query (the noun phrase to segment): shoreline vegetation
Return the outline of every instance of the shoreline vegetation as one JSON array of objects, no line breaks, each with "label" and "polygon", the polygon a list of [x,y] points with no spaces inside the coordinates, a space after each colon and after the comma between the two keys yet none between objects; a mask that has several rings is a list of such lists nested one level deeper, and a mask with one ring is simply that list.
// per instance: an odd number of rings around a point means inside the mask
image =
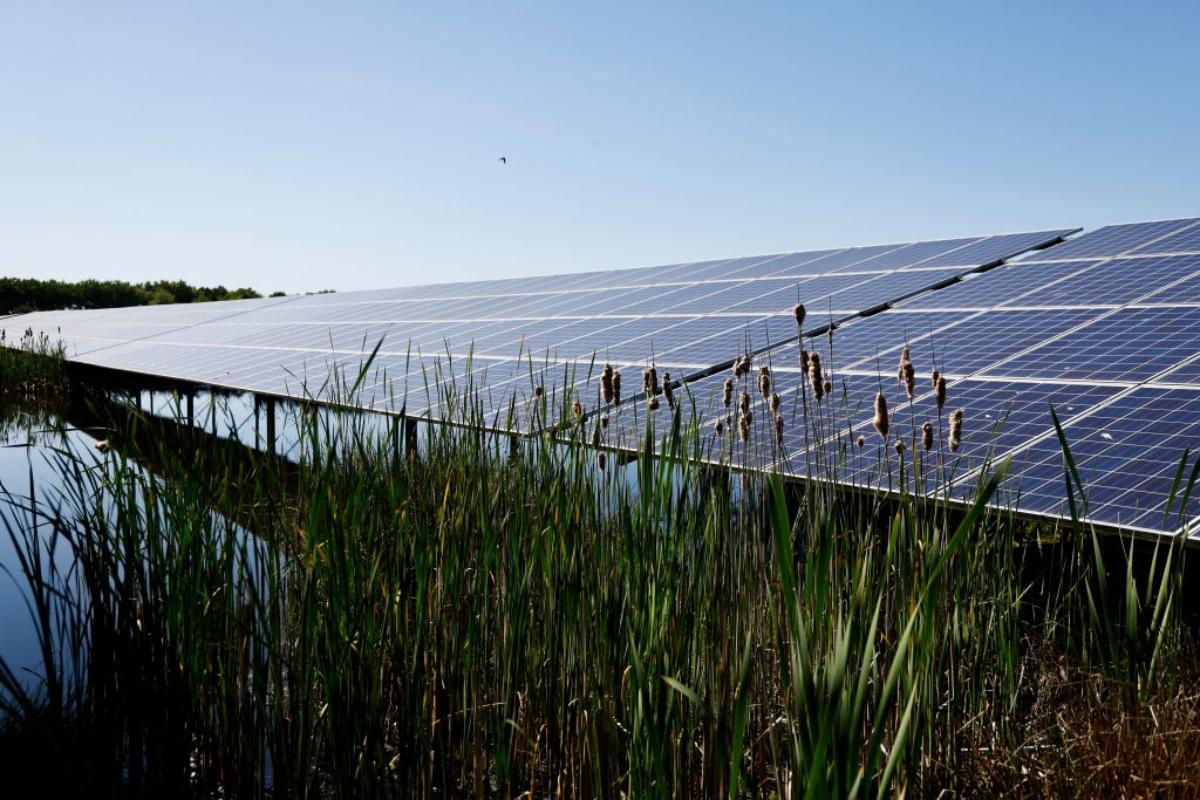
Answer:
[{"label": "shoreline vegetation", "polygon": [[[117,280],[83,280],[78,282],[9,277],[0,277],[0,314],[21,314],[30,312],[69,309],[100,309],[178,303],[206,302],[241,299],[254,299],[264,297],[257,291],[248,287],[230,289],[222,285],[212,286],[193,286],[182,280],[162,280],[133,283]],[[270,297],[286,296],[284,291],[271,292]],[[334,290],[326,289],[308,294],[330,293]]]},{"label": "shoreline vegetation", "polygon": [[[62,446],[49,456],[61,480],[53,490],[4,488],[3,526],[15,550],[45,664],[33,682],[0,661],[0,765],[33,788],[115,796],[627,797],[1184,796],[1200,792],[1200,683],[1193,618],[1185,602],[1183,537],[1153,543],[1100,535],[1077,518],[1051,531],[994,506],[1008,464],[987,464],[966,507],[940,489],[941,465],[953,464],[963,420],[953,414],[953,386],[937,431],[878,404],[870,449],[836,431],[837,374],[802,352],[811,381],[796,409],[782,408],[767,369],[740,358],[724,389],[716,451],[704,449],[698,422],[650,367],[637,396],[617,405],[610,368],[601,373],[600,404],[533,387],[524,436],[480,431],[487,426],[479,391],[427,388],[459,425],[425,424],[420,441],[396,443],[363,413],[291,406],[300,469],[285,481],[265,459],[237,459],[161,441],[152,473],[118,443],[106,453]],[[747,448],[776,448],[777,430],[806,425],[808,479],[801,488],[772,473],[716,468]],[[839,465],[873,451],[897,488],[889,495],[862,492],[833,480]],[[646,410],[643,444],[632,461],[602,449],[631,404]],[[1068,442],[1062,438],[1065,489],[1083,497]],[[897,378],[911,388],[915,367],[902,358]],[[352,394],[363,372],[342,378]]]}]

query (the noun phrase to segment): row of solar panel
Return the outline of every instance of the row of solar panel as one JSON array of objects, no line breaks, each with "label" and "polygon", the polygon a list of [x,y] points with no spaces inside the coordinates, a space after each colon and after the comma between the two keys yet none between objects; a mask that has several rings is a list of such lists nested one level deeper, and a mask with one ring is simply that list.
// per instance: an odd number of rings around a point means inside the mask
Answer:
[{"label": "row of solar panel", "polygon": [[[782,400],[794,409],[780,450],[773,442],[775,418],[759,401],[751,447],[727,455],[804,474],[803,454],[793,421],[806,380],[785,366],[796,362],[796,344],[782,346],[797,330],[787,310],[798,297],[814,309],[810,332],[831,316],[841,324],[830,338],[809,339],[807,346],[839,369],[837,395],[847,424],[859,418],[907,340],[917,362],[955,377],[955,402],[968,404],[963,470],[971,467],[988,414],[1004,414],[1007,424],[988,445],[1000,452],[1026,446],[1031,455],[1048,440],[1046,403],[1067,400],[1068,431],[1086,431],[1086,419],[1102,419],[1105,405],[1142,392],[1187,392],[1170,386],[1137,386],[1146,380],[1195,385],[1199,377],[1200,260],[1191,256],[1150,257],[1161,252],[1189,252],[1200,219],[1106,228],[977,275],[997,257],[1053,241],[1065,231],[743,259],[606,273],[230,303],[23,317],[17,324],[49,329],[62,325],[74,357],[98,365],[268,393],[337,395],[326,377],[332,367],[355,373],[364,353],[385,337],[359,401],[363,405],[446,417],[468,412],[456,406],[466,397],[495,424],[526,426],[547,408],[533,397],[536,386],[551,389],[551,405],[578,396],[591,408],[596,405],[598,368],[591,358],[610,359],[626,373],[626,398],[637,397],[640,367],[652,360],[673,377],[700,375],[743,351],[771,347],[759,361],[776,361]],[[1093,519],[1135,525],[1129,509],[1143,509],[1161,480],[1160,469],[1149,470],[1146,484],[1092,506]],[[640,441],[645,416],[665,416],[629,402],[614,411],[609,443],[624,447]],[[681,387],[680,398],[719,394],[724,374]],[[914,297],[883,313],[857,318],[859,313],[915,293]],[[848,468],[840,479],[864,482],[860,472]],[[1194,442],[1197,432],[1187,427],[1175,440]],[[1096,467],[1097,482],[1121,477]],[[721,453],[707,427],[705,446]],[[938,292],[921,291],[966,276]]]},{"label": "row of solar panel", "polygon": [[[722,436],[706,426],[699,433],[709,455],[751,468],[775,468],[798,475],[815,475],[878,487],[898,483],[899,462],[877,457],[890,446],[872,433],[873,399],[881,390],[899,417],[910,448],[920,441],[917,431],[925,420],[936,424],[942,455],[949,408],[937,411],[931,386],[925,383],[911,403],[893,377],[900,350],[908,343],[913,361],[954,377],[951,406],[964,409],[966,432],[951,462],[956,474],[927,477],[953,480],[968,494],[983,460],[1013,453],[1015,463],[1007,500],[1029,512],[1061,517],[1067,510],[1061,448],[1047,409],[1056,407],[1088,488],[1085,517],[1101,524],[1169,532],[1200,516],[1200,498],[1166,512],[1183,455],[1200,447],[1200,298],[1197,294],[1200,254],[1186,256],[1077,261],[1066,264],[1026,260],[985,273],[958,286],[919,296],[901,307],[839,327],[828,338],[806,339],[808,348],[823,355],[823,363],[849,365],[835,376],[833,395],[818,403],[805,375],[795,371],[795,348],[775,348],[769,354],[782,407],[780,439],[766,399],[754,397],[754,423],[744,444],[733,413],[721,402],[727,373],[703,379],[688,387],[693,409],[704,422],[724,421]],[[1160,249],[1163,229],[1192,231],[1198,223],[1193,221],[1120,227],[1119,236],[1103,231],[1070,242],[1075,257],[1113,247]],[[626,420],[612,426],[611,442],[631,447],[642,439],[641,427]],[[851,440],[862,431],[874,445],[861,455]],[[969,286],[975,303],[960,302]],[[1101,246],[1088,245],[1089,236],[1101,236]],[[946,468],[943,458],[926,469]],[[1043,253],[1053,259],[1058,247]]]}]

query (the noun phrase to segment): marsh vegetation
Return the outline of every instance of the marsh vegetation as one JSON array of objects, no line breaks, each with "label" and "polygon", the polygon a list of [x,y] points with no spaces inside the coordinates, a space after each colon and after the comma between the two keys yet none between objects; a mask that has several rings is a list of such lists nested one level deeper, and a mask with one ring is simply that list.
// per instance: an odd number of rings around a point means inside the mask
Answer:
[{"label": "marsh vegetation", "polygon": [[[967,504],[902,476],[952,462],[951,439],[891,418],[864,452],[853,438],[813,436],[810,479],[800,488],[772,474],[720,468],[741,446],[775,447],[773,418],[744,433],[743,391],[773,408],[770,377],[738,366],[715,451],[679,402],[664,397],[633,459],[595,447],[618,422],[604,413],[577,413],[570,399],[538,391],[525,435],[479,433],[456,425],[423,425],[420,441],[396,441],[406,428],[380,426],[366,415],[294,405],[295,470],[254,451],[240,455],[205,445],[199,422],[193,439],[138,436],[137,429],[156,424],[133,408],[112,424],[112,449],[103,454],[73,438],[42,449],[54,479],[5,487],[2,517],[42,659],[31,675],[0,662],[0,763],[38,789],[118,796],[835,797],[957,794],[1063,796],[1187,794],[1195,788],[1200,742],[1200,688],[1183,577],[1187,553],[1182,539],[1103,538],[1081,523],[1049,529],[991,505],[1007,465],[989,464]],[[893,494],[868,493],[822,478],[822,470],[874,451],[898,477]],[[796,424],[834,424],[834,397],[819,369]],[[469,388],[446,403],[459,421],[483,413]],[[639,406],[663,396],[662,383],[647,374]],[[1073,479],[1068,449],[1063,484]]]}]

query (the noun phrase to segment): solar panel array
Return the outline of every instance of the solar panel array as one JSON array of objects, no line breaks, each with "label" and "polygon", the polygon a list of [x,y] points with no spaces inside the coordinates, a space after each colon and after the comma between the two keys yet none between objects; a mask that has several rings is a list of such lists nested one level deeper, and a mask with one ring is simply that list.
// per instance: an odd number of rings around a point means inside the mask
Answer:
[{"label": "solar panel array", "polygon": [[562,373],[562,365],[574,363],[581,377],[593,357],[628,365],[656,362],[674,367],[676,377],[709,368],[747,347],[758,350],[796,335],[789,311],[800,296],[828,319],[843,320],[1056,240],[1071,230],[1026,233],[729,259],[625,270],[194,305],[31,314],[14,324],[49,331],[67,342],[69,357],[82,363],[268,394],[329,396],[332,388],[323,384],[333,368],[354,373],[366,353],[382,341],[358,400],[370,408],[443,417],[453,412],[440,404],[469,386],[477,390],[483,413],[500,424],[519,427],[526,415],[508,413],[525,405],[535,385],[559,386],[576,381],[575,373]]},{"label": "solar panel array", "polygon": [[[951,409],[964,410],[965,430],[959,450],[943,464],[930,457],[923,480],[928,488],[952,483],[959,497],[971,496],[982,464],[1011,454],[1014,468],[1002,504],[1019,503],[1020,511],[1059,519],[1069,513],[1061,445],[1048,410],[1054,406],[1088,492],[1075,499],[1085,518],[1101,525],[1161,533],[1192,526],[1200,517],[1200,497],[1166,508],[1183,454],[1200,450],[1200,224],[1195,219],[1107,227],[901,303],[884,313],[848,321],[828,336],[806,338],[808,351],[819,353],[834,387],[833,397],[818,403],[799,367],[797,345],[773,348],[755,363],[770,363],[785,422],[782,444],[774,444],[773,417],[753,388],[754,374],[745,382],[757,410],[751,446],[744,446],[731,434],[702,429],[708,452],[752,469],[775,468],[795,475],[824,477],[879,488],[898,487],[900,465],[891,450],[898,431],[913,448],[913,433],[930,420],[940,441],[946,441]],[[728,413],[720,400],[727,371],[689,386],[700,417],[710,423]],[[920,375],[913,400],[896,379],[900,354],[905,345]],[[874,398],[882,391],[891,410],[891,439],[885,443],[872,427]],[[930,374],[936,369],[949,380],[948,403],[939,413]],[[839,463],[812,464],[806,459],[829,454],[811,445],[817,439],[833,444]],[[860,433],[867,441],[861,452],[853,441]]]},{"label": "solar panel array", "polygon": [[[1064,230],[721,260],[627,270],[196,305],[31,314],[8,322],[9,331],[28,326],[62,336],[73,361],[268,394],[331,396],[319,385],[333,367],[353,372],[382,340],[358,403],[367,407],[439,418],[454,417],[445,399],[467,394],[496,426],[521,428],[529,417],[533,388],[544,386],[565,403],[577,397],[608,419],[604,444],[635,449],[643,439],[648,415],[661,430],[670,413],[650,411],[640,395],[640,371],[650,364],[679,382],[674,393],[702,422],[699,444],[707,458],[746,467],[890,488],[899,480],[898,461],[870,424],[875,393],[883,391],[893,412],[892,436],[929,420],[944,442],[951,408],[964,409],[962,447],[919,477],[922,486],[950,484],[957,496],[967,497],[987,460],[1011,454],[1014,474],[1004,491],[1024,512],[1056,518],[1067,512],[1061,450],[1047,410],[1054,405],[1089,489],[1085,516],[1098,524],[1156,532],[1173,532],[1200,516],[1200,499],[1169,512],[1164,507],[1182,453],[1200,448],[1200,218],[1110,226],[1046,248],[1074,231]],[[781,441],[775,437],[775,415],[756,388],[757,369],[737,385],[733,405],[744,388],[756,412],[748,444],[727,426],[719,438],[711,423],[728,415],[722,398],[730,360],[745,352],[771,367],[783,424]],[[799,300],[809,309],[803,348],[819,355],[834,392],[818,403],[798,363],[800,346],[790,308]],[[624,404],[597,408],[600,364],[610,362],[625,374]],[[896,363],[905,345],[922,376],[912,401],[896,382]],[[949,404],[939,414],[929,374],[935,368],[950,380]],[[839,460],[822,455],[815,442],[829,443]]]}]

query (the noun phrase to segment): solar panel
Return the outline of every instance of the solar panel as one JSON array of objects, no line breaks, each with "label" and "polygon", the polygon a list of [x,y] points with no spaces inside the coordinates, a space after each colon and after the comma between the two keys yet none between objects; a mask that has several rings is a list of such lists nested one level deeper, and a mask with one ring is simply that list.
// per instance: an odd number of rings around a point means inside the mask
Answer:
[{"label": "solar panel", "polygon": [[[1088,517],[1098,523],[1169,532],[1198,513],[1194,505],[1164,523],[1161,505],[1182,448],[1200,448],[1200,254],[1200,219],[1113,226],[995,265],[1072,233],[1065,230],[689,262],[657,267],[187,306],[32,314],[5,321],[10,333],[28,326],[62,335],[72,359],[109,368],[279,395],[340,399],[326,378],[332,368],[353,374],[382,339],[356,402],[367,407],[467,422],[480,412],[497,427],[520,430],[570,417],[570,401],[579,396],[589,410],[608,414],[605,446],[638,447],[649,417],[660,432],[671,422],[664,403],[651,412],[640,392],[640,369],[648,364],[687,382],[676,389],[677,399],[700,417],[697,445],[710,460],[804,476],[829,469],[834,479],[875,487],[899,478],[874,456],[891,451],[870,428],[871,404],[881,387],[894,409],[892,437],[929,419],[944,442],[949,408],[964,408],[966,423],[952,478],[964,496],[988,454],[1014,454],[1013,492],[1027,513],[1063,515],[1061,455],[1046,408],[1053,402],[1092,485]],[[722,366],[744,351],[771,365],[784,416],[783,441],[776,441],[773,412],[754,387],[754,372],[745,384],[755,416],[748,443],[735,430],[716,437],[712,423],[725,415]],[[833,325],[833,336],[805,336],[806,349],[820,353],[834,393],[817,404],[797,361],[799,348],[790,308],[799,299],[809,308],[808,333]],[[625,404],[601,410],[597,402],[600,367],[607,359],[623,371]],[[906,342],[921,374],[912,405],[895,380],[896,360]],[[938,417],[928,373],[935,367],[951,377],[950,404]],[[804,461],[814,440],[832,447],[834,461],[811,464]],[[866,436],[863,452],[852,443],[859,431]]]},{"label": "solar panel", "polygon": [[1036,259],[1066,259],[1111,257],[1135,251],[1146,252],[1155,252],[1155,243],[1170,235],[1184,231],[1200,222],[1200,218],[1113,225],[1107,226],[1035,255]]},{"label": "solar panel", "polygon": [[1113,311],[1063,333],[1049,337],[1042,343],[1010,356],[1004,361],[990,368],[988,372],[1015,377],[1032,377],[1052,379],[1107,380],[1137,382],[1146,381],[1200,352],[1200,316],[1195,309],[1183,307],[1157,307],[1153,308],[1129,308]]},{"label": "solar panel", "polygon": [[[1155,532],[1176,530],[1200,515],[1200,498],[1191,498],[1185,509],[1168,514],[1166,507],[1182,455],[1200,440],[1200,390],[1141,387],[1064,426],[1073,457],[1086,488],[1087,506],[1077,497],[1081,516],[1096,523]],[[1021,453],[1015,463],[1012,491],[1019,493],[1021,510],[1061,517],[1070,512],[1066,496],[1061,445],[1056,437],[1048,436]]]}]

